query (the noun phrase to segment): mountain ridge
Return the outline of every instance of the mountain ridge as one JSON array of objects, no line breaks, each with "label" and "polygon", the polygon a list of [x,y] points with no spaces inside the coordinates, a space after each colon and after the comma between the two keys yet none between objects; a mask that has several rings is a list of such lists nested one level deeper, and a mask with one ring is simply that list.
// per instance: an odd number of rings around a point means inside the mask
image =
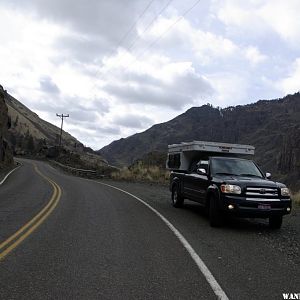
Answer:
[{"label": "mountain ridge", "polygon": [[99,150],[98,153],[104,157],[111,163],[120,166],[129,165],[151,152],[159,151],[165,156],[169,144],[198,140],[218,142],[237,143],[254,145],[256,149],[255,159],[264,170],[274,173],[275,177],[286,182],[296,188],[300,188],[300,180],[293,177],[300,178],[300,145],[300,92],[279,99],[271,100],[260,100],[254,103],[244,105],[232,106],[223,109],[207,104],[200,107],[192,107],[182,114],[169,121],[155,125],[141,133],[135,134],[127,138],[115,141]]}]

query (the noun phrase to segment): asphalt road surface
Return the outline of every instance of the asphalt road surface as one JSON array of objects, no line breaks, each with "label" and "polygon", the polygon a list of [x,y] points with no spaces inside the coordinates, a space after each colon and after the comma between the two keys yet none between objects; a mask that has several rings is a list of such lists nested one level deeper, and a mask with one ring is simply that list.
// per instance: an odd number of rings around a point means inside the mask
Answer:
[{"label": "asphalt road surface", "polygon": [[[103,184],[67,175],[42,162],[23,160],[23,166],[14,172],[0,188],[0,299],[217,299],[218,288],[230,299],[283,299],[282,293],[300,293],[299,234],[298,227],[291,228],[293,222],[298,225],[299,213],[286,217],[288,227],[284,227],[279,231],[269,230],[265,224],[254,221],[233,221],[219,229],[210,228],[206,217],[197,204],[187,203],[183,209],[172,208],[168,200],[169,196],[168,189],[162,186],[111,182],[104,182],[128,191],[137,196],[153,207],[161,216],[132,196]],[[169,221],[182,235],[183,241],[165,224]],[[191,247],[187,250],[184,246],[184,241],[188,242]],[[208,269],[198,268],[201,263]]]}]

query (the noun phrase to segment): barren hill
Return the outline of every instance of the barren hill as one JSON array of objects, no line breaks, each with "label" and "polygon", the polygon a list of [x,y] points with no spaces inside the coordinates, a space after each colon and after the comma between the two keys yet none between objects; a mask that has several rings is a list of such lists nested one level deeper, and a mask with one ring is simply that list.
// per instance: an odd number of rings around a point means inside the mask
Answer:
[{"label": "barren hill", "polygon": [[[11,127],[10,131],[14,135],[18,137],[28,135],[32,136],[36,140],[45,140],[50,145],[56,145],[60,134],[60,129],[52,124],[40,118],[37,114],[33,112],[19,101],[7,93],[6,102],[8,108],[8,112],[11,119]],[[74,148],[75,144],[83,146],[79,141],[68,133],[63,130],[62,141],[63,139],[63,144],[69,148]]]},{"label": "barren hill", "polygon": [[251,144],[256,147],[255,160],[262,166],[264,170],[272,172],[276,178],[282,180],[291,185],[296,189],[300,189],[300,94],[296,93],[277,100],[262,100],[252,104],[221,109],[215,108],[210,105],[206,105],[199,107],[194,107],[170,121],[152,126],[151,128],[141,133],[114,142],[98,151],[111,163],[117,165],[130,165],[137,159],[142,158],[150,152],[160,152],[162,156],[166,154],[168,144],[198,140],[222,142]]},{"label": "barren hill", "polygon": [[[19,101],[7,93],[4,93],[5,102],[8,109],[8,115],[10,119],[10,128],[6,135],[9,142],[14,150],[15,154],[20,155],[43,156],[47,155],[53,146],[57,146],[59,142],[60,128],[42,119],[35,113],[28,108]],[[106,166],[107,162],[99,155],[95,153],[92,149],[86,147],[74,137],[63,130],[62,139],[62,143],[66,154],[62,157],[60,157],[60,161],[64,163],[78,167],[92,168],[96,168],[100,166]]]}]

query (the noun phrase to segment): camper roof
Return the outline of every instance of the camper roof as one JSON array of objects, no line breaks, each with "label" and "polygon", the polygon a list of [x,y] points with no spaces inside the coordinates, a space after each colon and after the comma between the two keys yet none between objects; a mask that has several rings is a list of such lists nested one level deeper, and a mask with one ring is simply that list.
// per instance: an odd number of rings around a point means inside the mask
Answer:
[{"label": "camper roof", "polygon": [[237,154],[250,155],[254,155],[255,147],[250,145],[233,144],[225,143],[212,142],[198,141],[195,141],[191,142],[186,142],[188,143],[183,142],[179,144],[176,144],[168,145],[168,150],[169,154],[174,153],[178,153],[190,151],[197,151],[217,153],[228,153]]}]

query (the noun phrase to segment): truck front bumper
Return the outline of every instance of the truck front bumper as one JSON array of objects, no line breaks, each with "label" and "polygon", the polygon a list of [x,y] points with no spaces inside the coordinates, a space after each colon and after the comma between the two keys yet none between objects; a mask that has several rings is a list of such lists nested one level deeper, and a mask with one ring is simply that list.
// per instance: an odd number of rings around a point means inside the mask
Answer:
[{"label": "truck front bumper", "polygon": [[253,199],[240,196],[235,196],[221,195],[220,207],[224,212],[228,213],[243,217],[256,217],[267,218],[271,216],[277,215],[281,215],[290,214],[292,207],[292,202],[290,198],[278,199]]}]

